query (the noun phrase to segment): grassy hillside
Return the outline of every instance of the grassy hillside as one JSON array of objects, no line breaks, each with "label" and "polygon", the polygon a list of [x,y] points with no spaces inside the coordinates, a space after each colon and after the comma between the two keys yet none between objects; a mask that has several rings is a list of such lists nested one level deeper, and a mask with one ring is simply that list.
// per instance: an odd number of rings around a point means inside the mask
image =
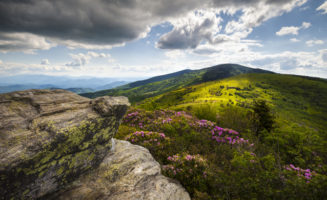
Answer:
[{"label": "grassy hillside", "polygon": [[[116,137],[147,147],[160,164],[165,175],[178,180],[187,190],[191,195],[192,199],[316,199],[324,199],[327,194],[327,80],[296,76],[275,74],[243,74],[216,81],[212,81],[173,90],[145,100],[135,105],[125,117]],[[274,121],[272,129],[268,128],[258,131],[256,126],[261,117],[256,107],[260,99],[266,101],[269,109],[265,110]]]},{"label": "grassy hillside", "polygon": [[[150,110],[157,109],[163,109],[184,110],[196,112],[207,107],[217,112],[224,110],[227,106],[236,106],[244,109],[249,108],[253,100],[258,99],[263,99],[268,102],[279,119],[296,122],[300,125],[306,125],[313,128],[327,128],[327,81],[319,79],[312,79],[298,76],[275,74],[244,74],[217,81],[208,82],[176,90],[151,98],[149,98],[138,104],[137,107]],[[210,113],[204,113],[203,117],[208,118]]]},{"label": "grassy hillside", "polygon": [[81,95],[91,98],[107,95],[112,96],[127,96],[132,103],[140,101],[150,97],[156,96],[160,94],[189,86],[213,80],[216,80],[229,77],[240,74],[247,73],[273,73],[271,72],[259,69],[254,69],[234,64],[223,64],[199,70],[185,70],[178,72],[161,76],[154,77],[146,80],[134,82],[114,89],[108,90],[99,91],[94,93],[87,93]]}]

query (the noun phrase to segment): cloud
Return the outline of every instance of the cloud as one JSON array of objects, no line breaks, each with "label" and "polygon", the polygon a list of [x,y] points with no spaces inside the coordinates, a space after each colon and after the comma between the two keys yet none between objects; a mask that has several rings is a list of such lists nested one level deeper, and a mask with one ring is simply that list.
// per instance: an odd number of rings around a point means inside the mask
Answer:
[{"label": "cloud", "polygon": [[165,56],[171,59],[179,59],[185,57],[185,53],[183,51],[179,50],[173,50],[165,52]]},{"label": "cloud", "polygon": [[310,41],[306,41],[307,46],[311,47],[315,45],[320,45],[324,44],[324,41],[320,40],[308,40]]},{"label": "cloud", "polygon": [[172,24],[175,28],[170,32],[162,36],[157,43],[157,47],[164,49],[186,49],[190,48],[195,49],[201,42],[206,41],[212,43],[215,41],[214,35],[218,34],[221,28],[218,24],[223,20],[219,17],[217,17],[215,12],[206,11],[207,10],[196,11],[189,13],[186,17],[182,18],[172,21]]},{"label": "cloud", "polygon": [[304,29],[306,29],[310,27],[311,25],[312,24],[308,22],[304,22],[303,21],[302,26],[298,27],[292,26],[286,27],[282,27],[277,33],[276,31],[276,35],[280,36],[289,35],[298,35],[299,30]]},{"label": "cloud", "polygon": [[[41,1],[37,0],[11,1],[7,0],[0,1],[0,35],[10,35],[29,34],[35,38],[32,43],[28,37],[20,38],[3,39],[0,48],[2,52],[15,51],[33,52],[36,50],[45,50],[59,44],[74,48],[97,49],[111,48],[115,46],[121,46],[130,41],[145,37],[150,30],[152,26],[176,19],[184,16],[196,9],[227,9],[231,12],[241,9],[246,13],[241,23],[251,28],[263,21],[287,11],[307,0],[287,0],[283,1],[265,0],[205,0],[201,1],[195,0],[159,0],[155,1],[151,0],[105,0],[95,0],[91,1],[79,0],[45,0]],[[190,38],[194,38],[198,40],[208,38],[208,35],[203,33],[196,33],[201,25],[203,25],[207,31],[212,23],[209,18],[208,24],[196,24],[192,29]],[[181,33],[183,25],[179,25],[174,31],[171,37],[165,36],[167,44],[170,44],[168,38],[176,39]],[[185,42],[180,45],[189,48],[198,44],[185,44]],[[265,6],[266,13],[260,11],[261,6]],[[256,14],[259,10],[261,14]],[[191,42],[188,38],[186,42]]]},{"label": "cloud", "polygon": [[326,1],[315,10],[320,11],[322,11],[322,14],[327,14],[327,1]]},{"label": "cloud", "polygon": [[296,43],[294,42],[298,42],[301,41],[296,38],[291,38],[290,41]]},{"label": "cloud", "polygon": [[86,54],[81,53],[77,54],[70,54],[70,55],[73,59],[73,61],[69,63],[66,64],[66,66],[74,67],[78,67],[83,66],[89,63],[92,58],[109,58],[110,56],[109,54],[99,53],[94,52],[90,51]]},{"label": "cloud", "polygon": [[41,65],[49,65],[50,63],[48,59],[44,59],[41,61]]},{"label": "cloud", "polygon": [[[172,31],[161,36],[157,44],[157,47],[163,49],[196,49],[200,44],[207,43],[218,45],[230,41],[236,42],[247,37],[252,31],[254,27],[258,26],[265,21],[269,19],[280,15],[293,9],[294,7],[299,6],[306,2],[306,0],[274,1],[269,0],[265,1],[250,0],[246,1],[217,1],[213,1],[213,3],[216,7],[208,9],[197,10],[190,13],[185,17],[171,22],[173,29]],[[223,33],[221,24],[222,20],[219,16],[223,11],[231,15],[235,14],[237,10],[241,10],[242,14],[237,21],[234,20],[227,23]]]},{"label": "cloud", "polygon": [[0,65],[3,64],[2,60],[0,60]]},{"label": "cloud", "polygon": [[327,65],[327,49],[322,49],[321,51],[320,49],[320,54],[322,62],[326,63]]},{"label": "cloud", "polygon": [[308,22],[304,22],[303,21],[302,26],[301,28],[306,29],[310,27],[311,25],[312,24]]},{"label": "cloud", "polygon": [[0,31],[0,52],[6,53],[8,52],[17,51],[21,51],[25,53],[33,54],[37,50],[47,50],[55,46],[56,46],[56,44],[52,42],[49,41],[44,37],[29,33],[1,33]]}]

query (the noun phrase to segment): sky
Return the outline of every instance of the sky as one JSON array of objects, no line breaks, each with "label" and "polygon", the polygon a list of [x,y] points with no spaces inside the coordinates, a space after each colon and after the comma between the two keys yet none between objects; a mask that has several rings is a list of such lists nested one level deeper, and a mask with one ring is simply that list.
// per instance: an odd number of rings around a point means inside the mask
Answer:
[{"label": "sky", "polygon": [[124,77],[149,77],[174,72],[185,69],[198,69],[225,63],[235,63],[250,67],[269,70],[280,73],[294,74],[327,78],[327,0],[162,0],[42,0],[1,0],[0,5],[0,76],[6,76],[26,74],[37,74],[65,76]]}]

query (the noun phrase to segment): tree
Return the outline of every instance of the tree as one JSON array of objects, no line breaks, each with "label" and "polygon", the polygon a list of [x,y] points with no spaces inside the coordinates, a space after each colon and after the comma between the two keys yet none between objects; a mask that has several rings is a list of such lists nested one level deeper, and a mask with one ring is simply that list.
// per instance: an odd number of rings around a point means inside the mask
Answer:
[{"label": "tree", "polygon": [[255,134],[258,136],[265,130],[270,133],[274,128],[275,122],[275,118],[271,112],[271,110],[269,106],[267,105],[266,101],[262,100],[254,100],[252,109],[253,111],[251,119],[252,123],[252,127]]}]

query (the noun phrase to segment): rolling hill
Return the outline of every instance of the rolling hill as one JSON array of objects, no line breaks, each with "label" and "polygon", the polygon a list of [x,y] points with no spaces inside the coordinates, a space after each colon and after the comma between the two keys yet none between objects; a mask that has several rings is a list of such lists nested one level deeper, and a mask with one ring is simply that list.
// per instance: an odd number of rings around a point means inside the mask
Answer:
[{"label": "rolling hill", "polygon": [[273,74],[243,74],[216,81],[207,82],[200,84],[182,88],[172,91],[150,98],[138,103],[136,107],[148,109],[148,110],[161,109],[186,110],[195,112],[204,106],[208,106],[219,112],[229,106],[237,106],[245,109],[250,107],[253,100],[262,99],[268,102],[278,116],[280,120],[285,121],[285,124],[291,124],[296,121],[297,125],[318,128],[327,128],[327,81],[323,79],[318,79],[291,75]]},{"label": "rolling hill", "polygon": [[223,64],[211,67],[198,70],[185,70],[165,75],[155,77],[145,80],[131,83],[109,90],[97,91],[99,92],[80,94],[84,96],[91,98],[108,95],[111,96],[127,96],[133,104],[134,103],[143,100],[150,97],[156,96],[163,93],[175,90],[181,88],[213,80],[217,80],[241,74],[250,73],[274,73],[269,71],[259,69],[255,69],[235,64]]}]

